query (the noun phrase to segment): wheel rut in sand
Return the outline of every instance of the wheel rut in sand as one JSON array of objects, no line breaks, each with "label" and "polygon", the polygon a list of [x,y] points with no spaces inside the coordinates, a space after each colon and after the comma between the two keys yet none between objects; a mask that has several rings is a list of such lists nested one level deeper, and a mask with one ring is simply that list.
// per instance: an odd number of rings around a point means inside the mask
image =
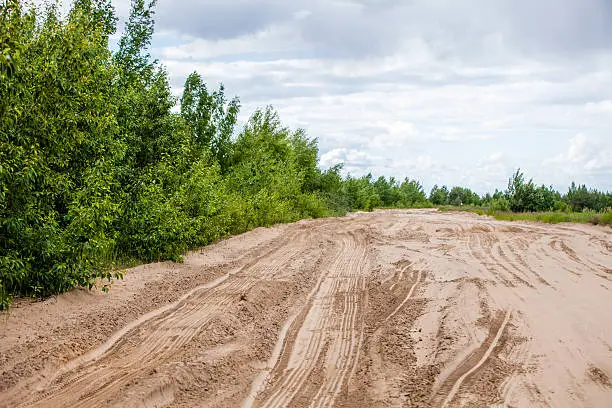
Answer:
[{"label": "wheel rut in sand", "polygon": [[362,312],[362,300],[365,294],[366,248],[364,237],[351,234],[345,234],[337,257],[327,268],[302,318],[296,320],[291,344],[285,345],[283,355],[279,361],[285,360],[270,375],[268,389],[256,402],[256,406],[271,407],[295,406],[292,401],[302,405],[305,400],[313,407],[332,406],[335,398],[353,367],[359,349],[362,326],[358,317]]},{"label": "wheel rut in sand", "polygon": [[[403,301],[394,309],[392,313],[388,315],[385,319],[385,322],[387,322],[397,314],[400,310],[413,295],[416,288],[423,278],[423,272],[419,271],[416,277],[416,279],[414,283],[411,287],[409,291]],[[399,276],[401,280],[401,278],[403,274]]]},{"label": "wheel rut in sand", "polygon": [[[385,210],[256,230],[228,240],[186,257],[185,265],[159,264],[129,272],[145,282],[134,288],[120,281],[109,295],[92,294],[80,300],[69,293],[58,297],[58,306],[46,303],[25,304],[0,317],[0,397],[0,407],[242,407],[443,408],[506,406],[607,407],[612,399],[612,326],[605,311],[612,309],[610,274],[612,262],[611,229],[581,225],[546,225],[530,223],[508,223],[464,213],[441,213],[434,210]],[[138,311],[111,330],[104,331],[99,316],[117,320],[122,312]],[[163,301],[146,303],[138,290]],[[169,286],[176,289],[171,293],[158,293]],[[89,339],[88,345],[74,345],[81,339]]]},{"label": "wheel rut in sand", "polygon": [[432,399],[432,406],[438,406],[445,408],[449,406],[459,391],[463,383],[467,378],[475,373],[487,360],[491,355],[496,347],[511,317],[511,313],[509,310],[504,313],[500,312],[491,326],[488,336],[482,345],[461,362],[441,384],[438,390],[434,395]]},{"label": "wheel rut in sand", "polygon": [[289,244],[275,248],[265,253],[260,259],[249,263],[239,270],[216,281],[214,285],[205,285],[192,291],[174,304],[154,312],[128,330],[122,330],[119,336],[115,336],[108,342],[83,358],[69,363],[55,380],[48,385],[47,391],[27,405],[34,407],[55,407],[62,406],[81,407],[100,406],[114,394],[134,379],[145,374],[172,357],[174,353],[189,342],[200,331],[204,330],[212,319],[223,313],[230,304],[237,303],[246,292],[260,280],[268,279],[280,272],[282,268],[301,252],[302,246]]}]

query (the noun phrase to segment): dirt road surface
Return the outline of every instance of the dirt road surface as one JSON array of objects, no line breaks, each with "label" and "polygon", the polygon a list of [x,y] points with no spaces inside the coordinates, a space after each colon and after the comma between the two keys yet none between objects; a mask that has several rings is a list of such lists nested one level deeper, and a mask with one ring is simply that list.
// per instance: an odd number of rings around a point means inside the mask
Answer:
[{"label": "dirt road surface", "polygon": [[508,223],[464,213],[440,213],[434,210],[409,211],[385,211],[257,229],[189,254],[183,264],[159,263],[130,269],[124,281],[116,283],[109,294],[79,290],[41,302],[18,301],[9,313],[0,314],[0,407],[499,407],[612,407],[612,228],[564,224]]}]

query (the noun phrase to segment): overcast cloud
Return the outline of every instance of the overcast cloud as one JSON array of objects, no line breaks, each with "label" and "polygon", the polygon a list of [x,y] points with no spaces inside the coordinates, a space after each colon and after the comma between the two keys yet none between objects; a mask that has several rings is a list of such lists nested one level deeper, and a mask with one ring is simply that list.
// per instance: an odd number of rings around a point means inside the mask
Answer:
[{"label": "overcast cloud", "polygon": [[420,179],[428,190],[433,184],[468,185],[480,192],[505,187],[510,174],[519,166],[537,181],[565,189],[572,180],[612,191],[612,2],[608,0],[312,0],[173,0],[159,0],[153,53],[167,68],[177,94],[189,72],[197,70],[212,84],[223,81],[229,94],[241,96],[243,121],[257,108],[271,103],[289,126],[305,128],[310,136],[319,138],[322,167],[344,161],[346,171],[358,176],[367,173]]}]

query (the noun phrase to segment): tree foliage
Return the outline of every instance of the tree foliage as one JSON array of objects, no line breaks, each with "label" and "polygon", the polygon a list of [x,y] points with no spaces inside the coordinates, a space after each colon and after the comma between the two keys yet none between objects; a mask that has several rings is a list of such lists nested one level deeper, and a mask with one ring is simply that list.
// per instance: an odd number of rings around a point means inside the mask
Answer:
[{"label": "tree foliage", "polygon": [[537,187],[532,180],[526,181],[523,173],[518,168],[509,181],[506,196],[509,205],[509,209],[516,212],[525,212],[546,211],[551,210],[555,207],[555,203],[561,200],[561,195],[551,187],[547,187],[543,185]]},{"label": "tree foliage", "polygon": [[181,116],[195,142],[203,149],[210,150],[224,172],[228,169],[232,155],[232,143],[231,138],[233,134],[239,110],[239,99],[234,98],[227,103],[222,84],[217,91],[209,92],[203,78],[195,71],[186,80],[181,101]]},{"label": "tree foliage", "polygon": [[589,189],[584,185],[577,185],[573,181],[568,192],[563,198],[564,203],[574,211],[592,210],[601,211],[607,208],[612,208],[612,194],[598,191],[594,189]]}]

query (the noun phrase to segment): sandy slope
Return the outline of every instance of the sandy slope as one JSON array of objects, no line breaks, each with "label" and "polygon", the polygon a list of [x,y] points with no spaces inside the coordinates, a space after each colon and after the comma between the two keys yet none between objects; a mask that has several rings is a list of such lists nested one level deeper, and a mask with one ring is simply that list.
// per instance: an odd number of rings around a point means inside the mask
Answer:
[{"label": "sandy slope", "polygon": [[20,302],[9,313],[0,315],[0,407],[239,407],[504,407],[612,407],[612,229],[580,225],[556,225],[500,222],[470,214],[424,211],[383,211],[324,220],[314,220],[250,232],[190,254],[182,265],[163,263],[133,268],[109,295],[79,290],[40,303]]}]

